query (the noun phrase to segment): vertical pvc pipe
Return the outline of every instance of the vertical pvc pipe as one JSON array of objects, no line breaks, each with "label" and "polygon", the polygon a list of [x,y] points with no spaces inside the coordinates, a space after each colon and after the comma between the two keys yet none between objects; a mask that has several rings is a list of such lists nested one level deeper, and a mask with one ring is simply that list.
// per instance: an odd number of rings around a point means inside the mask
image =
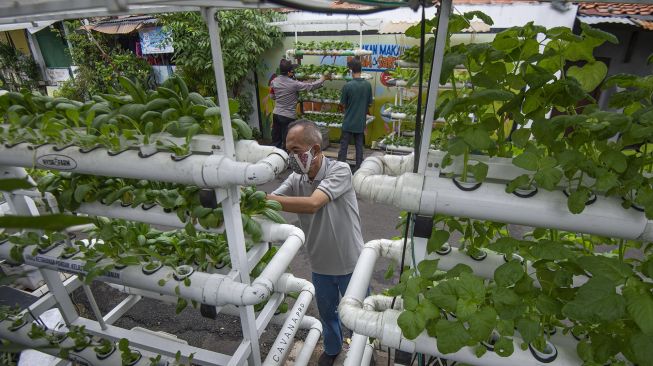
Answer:
[{"label": "vertical pvc pipe", "polygon": [[[225,156],[235,160],[235,146],[231,126],[231,120],[228,102],[225,73],[220,40],[220,32],[216,22],[216,8],[203,8],[202,12],[205,18],[209,33],[216,85],[218,103],[220,107],[225,143]],[[227,190],[227,196],[223,203],[225,226],[229,242],[229,247],[233,263],[235,264],[242,282],[248,284],[250,283],[248,263],[245,248],[245,244],[239,204],[240,195],[237,187],[232,187]],[[244,338],[250,341],[251,354],[248,358],[250,365],[261,366],[260,349],[253,306],[244,306],[239,308],[242,328]]]},{"label": "vertical pvc pipe", "polygon": [[308,334],[305,340],[304,344],[299,353],[295,359],[294,366],[304,366],[308,365],[311,357],[318,341],[321,335],[322,331],[321,323],[318,320],[315,325],[311,329]]},{"label": "vertical pvc pipe", "polygon": [[302,291],[288,315],[263,364],[265,366],[276,366],[285,364],[285,362],[288,352],[294,343],[293,340],[303,317],[313,297],[313,293],[306,291]]},{"label": "vertical pvc pipe", "polygon": [[436,104],[439,90],[439,79],[441,72],[445,46],[447,39],[447,34],[449,19],[452,7],[452,0],[441,0],[441,5],[439,11],[434,57],[431,64],[431,81],[429,87],[425,114],[423,118],[424,123],[420,150],[418,169],[417,173],[423,175],[425,172],[428,154],[430,146],[430,141]]},{"label": "vertical pvc pipe", "polygon": [[361,362],[361,366],[369,366],[373,355],[374,348],[372,344],[368,343],[366,343],[366,344]]},{"label": "vertical pvc pipe", "polygon": [[344,362],[344,366],[358,366],[363,364],[362,362],[364,355],[365,349],[368,342],[368,337],[354,332],[351,343]]},{"label": "vertical pvc pipe", "polygon": [[220,108],[223,131],[225,142],[225,155],[235,160],[235,151],[233,135],[231,129],[231,119],[228,101],[228,97],[226,85],[226,78],[224,72],[224,66],[222,54],[219,28],[215,19],[217,8],[203,8],[202,12],[205,18],[208,28],[209,33],[214,72],[216,80],[217,100]]},{"label": "vertical pvc pipe", "polygon": [[85,294],[93,312],[102,330],[106,330],[107,326],[95,299],[89,286],[87,285],[82,285],[83,290]]}]

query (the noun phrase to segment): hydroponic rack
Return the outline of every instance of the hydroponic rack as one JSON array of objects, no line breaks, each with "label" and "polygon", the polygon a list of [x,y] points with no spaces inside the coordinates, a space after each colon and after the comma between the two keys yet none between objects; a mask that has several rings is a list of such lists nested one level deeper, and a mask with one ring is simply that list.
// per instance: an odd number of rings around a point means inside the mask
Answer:
[{"label": "hydroponic rack", "polygon": [[[429,86],[419,155],[368,157],[354,176],[354,186],[359,197],[381,203],[389,204],[412,213],[431,217],[435,214],[516,224],[627,239],[649,241],[653,239],[653,222],[635,208],[624,209],[621,199],[614,197],[602,197],[588,201],[588,205],[581,214],[570,214],[561,186],[558,191],[506,193],[506,183],[527,172],[512,165],[509,159],[474,156],[489,166],[488,175],[482,185],[463,186],[450,178],[451,173],[460,173],[463,162],[458,158],[446,169],[441,168],[446,152],[429,150],[429,141],[433,127],[434,112],[440,86],[438,82],[432,82]],[[492,279],[497,268],[510,260],[518,260],[527,268],[526,273],[535,278],[533,266],[518,257],[508,258],[504,255],[488,251],[476,259],[450,246],[426,256],[427,241],[416,236],[407,241],[375,240],[367,243],[360,257],[346,293],[339,307],[342,322],[355,333],[345,362],[347,366],[369,365],[374,346],[368,341],[374,338],[374,343],[410,353],[418,353],[457,362],[478,365],[574,365],[583,363],[576,351],[580,339],[571,334],[564,335],[560,330],[549,339],[555,353],[545,354],[532,347],[520,348],[521,341],[518,334],[513,338],[514,353],[508,357],[500,357],[491,344],[485,342],[486,353],[478,355],[473,347],[464,347],[457,352],[446,353],[439,351],[437,339],[423,331],[414,339],[405,338],[398,324],[398,318],[403,308],[402,299],[382,296],[367,296],[367,289],[378,257],[392,258],[396,263],[411,263],[415,266],[425,259],[438,261],[438,269],[446,271],[459,264],[466,264],[481,278]],[[431,75],[440,75],[452,5],[452,0],[440,1],[434,58],[431,67]],[[573,287],[579,287],[589,279],[580,276],[573,279]],[[651,3],[651,1],[621,1],[625,3]]]},{"label": "hydroponic rack", "polygon": [[[295,227],[261,222],[264,241],[247,252],[241,219],[239,185],[259,184],[269,181],[285,167],[286,154],[282,151],[262,151],[244,141],[235,144],[231,131],[231,118],[228,106],[219,30],[215,18],[217,7],[263,7],[257,4],[228,1],[105,1],[98,0],[46,1],[30,0],[22,2],[3,3],[0,24],[45,19],[66,19],[105,15],[134,14],[200,10],[208,26],[222,122],[226,137],[207,142],[196,141],[191,145],[211,146],[211,150],[175,162],[168,154],[157,153],[146,158],[140,157],[137,150],[129,150],[113,157],[105,148],[83,153],[73,146],[60,150],[53,145],[30,146],[23,144],[1,147],[0,162],[3,178],[27,176],[22,167],[35,167],[89,174],[192,184],[211,189],[215,192],[215,205],[221,204],[224,212],[224,226],[218,230],[227,233],[232,270],[225,274],[193,272],[190,276],[191,285],[174,288],[174,284],[160,286],[157,279],[173,277],[174,268],[163,268],[150,275],[144,274],[139,266],[130,266],[107,273],[99,278],[130,295],[107,314],[101,314],[90,290],[75,277],[63,282],[58,271],[84,274],[83,262],[58,257],[64,247],[60,245],[45,253],[33,255],[33,246],[26,247],[22,254],[25,262],[38,268],[51,292],[28,308],[34,317],[38,317],[49,308],[57,305],[67,326],[85,326],[87,333],[112,341],[127,337],[133,348],[140,351],[143,357],[133,365],[149,364],[148,356],[163,355],[163,361],[174,360],[177,350],[181,355],[180,362],[188,362],[192,354],[193,363],[204,365],[262,365],[258,338],[270,322],[278,323],[282,328],[264,364],[275,365],[283,364],[298,328],[310,329],[306,342],[296,360],[297,364],[307,364],[321,333],[321,326],[317,319],[304,316],[313,296],[312,284],[283,273],[304,240],[303,233]],[[240,317],[243,339],[234,354],[228,355],[193,347],[169,338],[111,326],[144,296],[170,300],[177,296],[209,306],[214,315],[220,311]],[[78,212],[179,227],[186,225],[179,218],[156,207],[147,209],[84,204]],[[40,195],[35,190],[6,194],[11,212],[24,215],[39,215],[32,199]],[[80,286],[84,288],[97,321],[81,318],[67,295]],[[102,361],[95,357],[91,347],[69,353],[69,359],[93,364],[114,365],[122,363],[118,351]],[[249,272],[268,250],[268,242],[284,241],[278,253],[257,279],[250,279]],[[20,344],[40,346],[27,336],[28,327],[10,331],[11,321],[3,321],[0,327],[0,337]],[[288,292],[301,292],[289,315],[273,316]],[[5,242],[0,249],[0,256],[7,259],[13,245]],[[267,304],[257,317],[253,306],[266,300]]]}]

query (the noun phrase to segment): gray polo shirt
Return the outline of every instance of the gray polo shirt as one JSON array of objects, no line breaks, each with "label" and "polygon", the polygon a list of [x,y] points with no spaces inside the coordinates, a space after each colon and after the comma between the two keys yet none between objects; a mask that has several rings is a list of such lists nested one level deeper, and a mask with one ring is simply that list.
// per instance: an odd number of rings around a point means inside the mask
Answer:
[{"label": "gray polo shirt", "polygon": [[292,119],[296,119],[296,111],[299,95],[299,91],[308,91],[316,89],[322,86],[324,80],[317,80],[309,83],[301,82],[284,75],[280,75],[271,82],[271,86],[274,90],[274,94],[269,94],[276,102],[273,113],[279,115]]},{"label": "gray polo shirt", "polygon": [[305,233],[306,239],[306,246],[313,272],[326,275],[343,275],[352,273],[363,246],[358,206],[355,192],[352,185],[352,179],[350,167],[346,163],[333,160],[324,157],[321,168],[312,182],[304,175],[292,173],[273,194],[287,196],[311,196],[315,189],[321,190],[329,197],[330,201],[314,214],[298,214],[301,228]]}]

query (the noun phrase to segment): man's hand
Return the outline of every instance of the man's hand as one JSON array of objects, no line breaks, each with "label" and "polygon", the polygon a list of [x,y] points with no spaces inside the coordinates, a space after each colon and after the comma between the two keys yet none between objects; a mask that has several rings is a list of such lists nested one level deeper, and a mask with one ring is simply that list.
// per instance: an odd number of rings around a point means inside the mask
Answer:
[{"label": "man's hand", "polygon": [[267,199],[276,201],[282,204],[283,211],[295,213],[308,214],[314,214],[330,201],[329,197],[321,189],[316,189],[310,197],[292,197],[271,195],[267,195]]}]

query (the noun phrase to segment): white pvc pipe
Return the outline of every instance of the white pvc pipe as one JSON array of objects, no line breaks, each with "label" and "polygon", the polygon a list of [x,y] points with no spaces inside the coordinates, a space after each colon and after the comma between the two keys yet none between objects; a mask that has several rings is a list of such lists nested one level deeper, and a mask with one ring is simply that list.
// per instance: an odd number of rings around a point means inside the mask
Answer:
[{"label": "white pvc pipe", "polygon": [[532,198],[521,198],[505,192],[505,185],[485,181],[476,191],[466,192],[456,187],[451,179],[436,176],[407,173],[412,158],[391,156],[367,158],[354,176],[353,185],[359,197],[377,202],[388,204],[412,212],[429,215],[437,213],[452,216],[511,223],[530,226],[548,228],[628,239],[649,241],[653,239],[653,221],[647,220],[644,214],[633,209],[626,210],[622,208],[620,200],[614,197],[600,197],[595,203],[588,205],[581,214],[571,214],[567,207],[567,198],[562,192],[541,190]]},{"label": "white pvc pipe", "polygon": [[[173,279],[174,268],[164,267],[153,274],[145,275],[142,271],[141,266],[129,266],[120,270],[113,270],[97,278],[103,281],[160,293],[164,295],[176,296],[197,301],[201,303],[218,306],[227,304],[242,305],[254,305],[266,300],[275,290],[275,286],[303,243],[304,236],[301,230],[291,225],[281,225],[268,222],[262,222],[263,235],[268,239],[280,239],[285,236],[286,240],[258,278],[250,285],[238,282],[224,275],[195,272],[190,276],[192,286],[186,286]],[[45,254],[31,255],[36,246],[28,246],[23,249],[23,256],[26,264],[78,274],[86,274],[83,269],[85,262],[80,260],[58,258],[64,247],[60,245]],[[12,244],[6,243],[0,246],[0,256],[9,260]],[[158,285],[159,279],[166,282],[164,286]],[[178,285],[179,293],[174,290]]]},{"label": "white pvc pipe", "polygon": [[[443,354],[438,351],[436,339],[428,336],[425,331],[413,340],[409,340],[404,337],[397,323],[400,311],[389,309],[380,312],[375,309],[370,309],[371,305],[382,303],[387,303],[390,299],[383,301],[376,299],[365,301],[365,298],[374,266],[379,256],[383,254],[396,256],[397,247],[390,240],[377,240],[367,243],[360,256],[345,294],[339,305],[339,314],[344,325],[355,333],[377,339],[383,345],[411,353],[421,353],[475,365],[520,365],[531,364],[536,362],[529,351],[522,351],[519,346],[521,342],[517,337],[513,338],[515,352],[508,358],[499,357],[495,352],[489,352],[479,358],[475,356],[474,347],[465,347],[456,353]],[[557,344],[558,356],[550,365],[568,365],[581,363],[575,351],[575,346],[568,341],[561,344]],[[362,359],[357,360],[350,358],[347,365],[361,364]],[[368,306],[364,307],[364,301]]]},{"label": "white pvc pipe", "polygon": [[352,337],[352,340],[343,365],[346,366],[357,366],[362,365],[362,361],[368,342],[368,337],[360,334],[354,333]]},{"label": "white pvc pipe", "polygon": [[306,280],[307,284],[300,294],[292,308],[288,314],[286,320],[282,326],[263,364],[269,366],[276,366],[284,364],[288,353],[293,343],[293,339],[296,333],[299,328],[298,324],[304,316],[314,296],[314,289],[311,283]]},{"label": "white pvc pipe", "polygon": [[4,145],[0,146],[0,165],[34,167],[106,176],[163,181],[207,187],[223,187],[233,185],[242,185],[261,184],[271,181],[277,174],[285,169],[287,156],[282,150],[259,146],[255,141],[241,143],[241,150],[248,149],[253,151],[248,154],[241,152],[245,159],[251,159],[251,156],[258,156],[262,158],[254,163],[246,161],[235,161],[223,155],[203,155],[195,154],[176,162],[171,159],[169,154],[159,153],[146,158],[140,158],[137,150],[127,150],[115,156],[108,155],[106,149],[101,148],[82,154],[77,147],[70,147],[61,151],[54,151],[54,145],[44,145],[30,150],[25,142],[7,149]]},{"label": "white pvc pipe", "polygon": [[370,363],[373,356],[374,347],[371,343],[367,343],[361,360],[361,366],[368,366]]},{"label": "white pvc pipe", "polygon": [[[161,206],[156,205],[146,210],[139,206],[135,208],[127,207],[123,207],[118,201],[110,205],[105,205],[98,202],[82,203],[76,212],[94,216],[98,216],[135,221],[157,225],[161,225],[178,228],[184,228],[186,223],[182,222],[176,213],[170,212],[165,212]],[[217,228],[206,229],[198,223],[194,225],[196,230],[208,232],[220,233],[224,232],[224,224]]]},{"label": "white pvc pipe", "polygon": [[[16,344],[23,345],[60,358],[59,349],[64,347],[70,349],[69,360],[74,361],[80,361],[93,360],[92,364],[96,366],[122,366],[121,352],[117,348],[110,356],[105,359],[100,360],[93,349],[93,346],[88,346],[82,350],[78,351],[74,351],[74,341],[69,337],[63,340],[57,347],[53,347],[45,338],[33,339],[29,337],[28,333],[31,329],[31,323],[29,322],[22,327],[14,331],[10,331],[11,321],[5,320],[0,323],[0,338]],[[158,355],[141,349],[137,349],[142,355],[141,359],[133,366],[141,366],[150,365],[150,358]]]}]

